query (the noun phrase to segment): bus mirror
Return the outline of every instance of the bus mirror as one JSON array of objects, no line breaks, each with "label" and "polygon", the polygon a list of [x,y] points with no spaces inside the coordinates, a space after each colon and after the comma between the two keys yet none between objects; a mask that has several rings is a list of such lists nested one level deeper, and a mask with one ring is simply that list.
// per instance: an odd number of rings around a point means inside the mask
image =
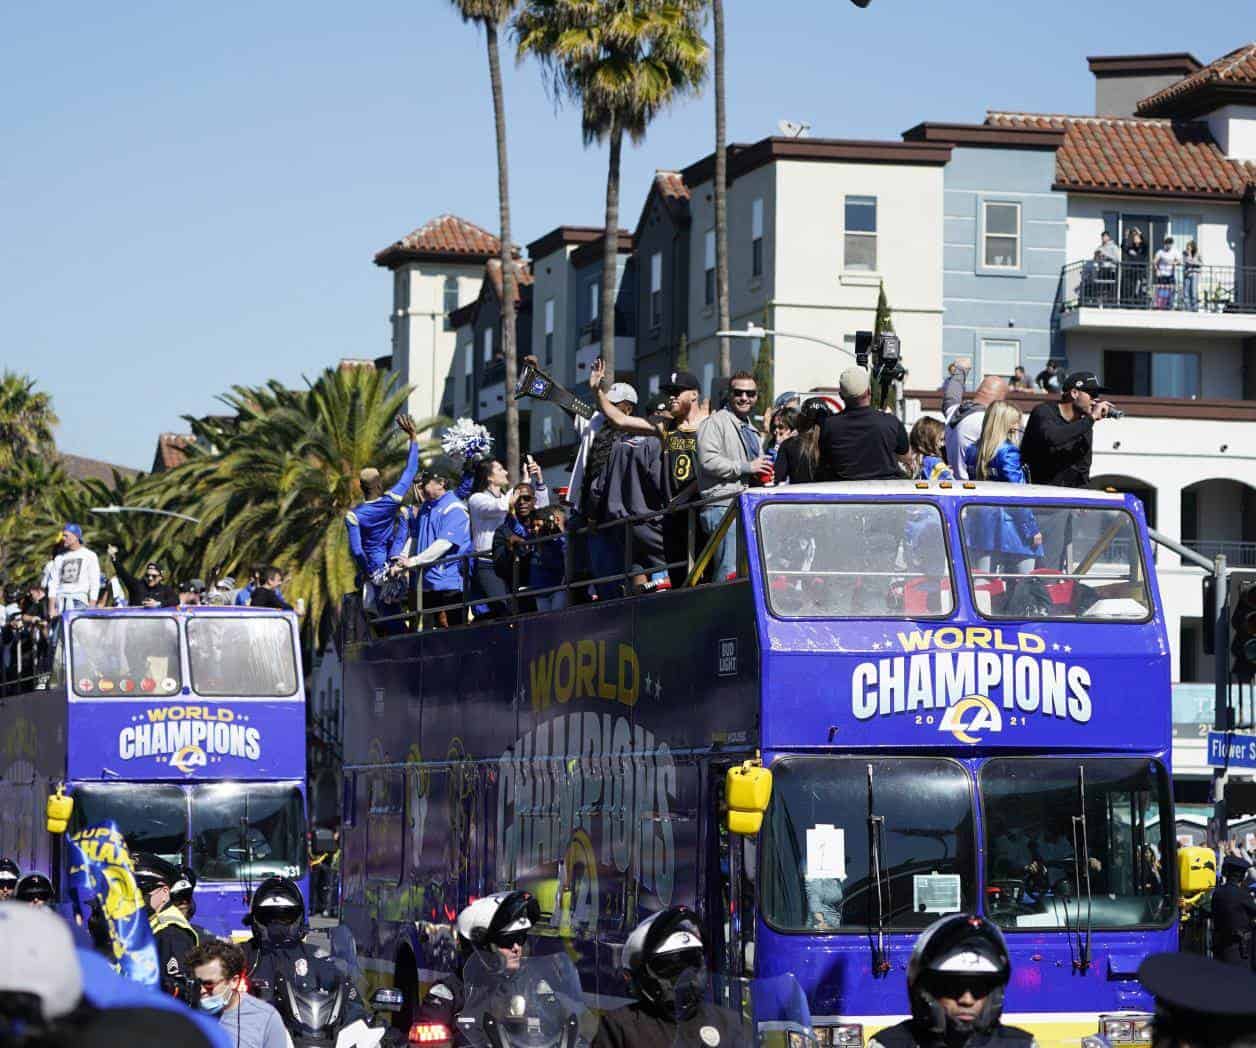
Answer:
[{"label": "bus mirror", "polygon": [[769,804],[772,788],[772,772],[756,762],[748,761],[741,766],[729,769],[726,778],[726,795],[728,811],[727,826],[730,832],[741,835],[752,835],[759,832],[764,814]]},{"label": "bus mirror", "polygon": [[73,798],[64,794],[64,784],[58,784],[56,793],[48,797],[46,805],[46,828],[49,833],[60,835],[66,831],[73,809]]},{"label": "bus mirror", "polygon": [[1211,849],[1201,846],[1185,846],[1178,849],[1178,865],[1180,894],[1188,897],[1215,887],[1217,883],[1215,856]]}]

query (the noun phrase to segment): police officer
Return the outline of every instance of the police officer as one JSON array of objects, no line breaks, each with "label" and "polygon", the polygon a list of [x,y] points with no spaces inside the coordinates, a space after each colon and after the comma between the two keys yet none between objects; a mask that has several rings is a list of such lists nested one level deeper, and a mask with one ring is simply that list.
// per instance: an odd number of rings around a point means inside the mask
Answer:
[{"label": "police officer", "polygon": [[298,990],[333,990],[343,982],[346,986],[345,1023],[369,1018],[353,980],[331,958],[304,941],[308,929],[303,898],[296,883],[287,878],[275,876],[264,880],[253,894],[246,922],[252,927],[253,937],[244,944],[250,989],[253,994],[276,1005],[276,991],[281,981],[287,981]]},{"label": "police officer", "polygon": [[0,859],[0,902],[13,896],[17,884],[21,877],[20,868],[11,859]]},{"label": "police officer", "polygon": [[184,999],[189,997],[187,985],[192,973],[184,965],[185,956],[199,943],[198,935],[180,909],[172,903],[171,892],[180,879],[180,868],[152,852],[132,852],[134,876],[148,908],[150,925],[157,947],[162,990]]},{"label": "police officer", "polygon": [[183,914],[197,936],[198,944],[218,938],[206,928],[192,922],[196,912],[194,892],[197,881],[194,871],[184,863],[179,865],[179,878],[171,889],[171,901]]},{"label": "police officer", "polygon": [[1148,956],[1139,967],[1138,978],[1144,988],[1154,996],[1156,1003],[1152,1042],[1155,1048],[1227,1048],[1240,1044],[1250,1045],[1256,1035],[1256,976],[1241,968],[1191,953],[1165,953]]},{"label": "police officer", "polygon": [[47,906],[56,903],[55,891],[49,879],[41,873],[33,872],[20,878],[16,883],[13,893],[15,900],[38,906]]},{"label": "police officer", "polygon": [[640,923],[627,938],[621,957],[621,966],[628,973],[635,1002],[627,1007],[605,1013],[593,1041],[593,1048],[680,1048],[691,1045],[701,1048],[731,1048],[750,1045],[753,1040],[749,1027],[742,1027],[739,1015],[703,1000],[707,982],[706,958],[697,916],[689,908],[680,906],[663,909]]},{"label": "police officer", "polygon": [[477,900],[462,910],[456,918],[454,932],[459,954],[458,972],[449,974],[433,984],[420,1002],[416,1017],[417,1022],[430,1024],[441,1023],[450,1031],[456,1031],[456,1016],[462,1011],[465,1000],[461,971],[467,960],[476,952],[493,971],[499,963],[505,971],[518,969],[523,958],[529,933],[540,917],[539,904],[530,892],[523,891],[497,892]]},{"label": "police officer", "polygon": [[1223,881],[1212,893],[1210,906],[1213,923],[1213,957],[1228,964],[1251,966],[1252,923],[1256,918],[1256,904],[1246,886],[1246,879],[1251,863],[1239,856],[1231,855],[1224,858],[1221,870]]},{"label": "police officer", "polygon": [[874,1048],[1031,1048],[1035,1043],[1031,1033],[1000,1023],[1005,991],[1012,970],[1006,945],[1000,929],[980,915],[952,914],[932,923],[918,938],[908,965],[907,982],[912,1018],[877,1033],[868,1046]]}]

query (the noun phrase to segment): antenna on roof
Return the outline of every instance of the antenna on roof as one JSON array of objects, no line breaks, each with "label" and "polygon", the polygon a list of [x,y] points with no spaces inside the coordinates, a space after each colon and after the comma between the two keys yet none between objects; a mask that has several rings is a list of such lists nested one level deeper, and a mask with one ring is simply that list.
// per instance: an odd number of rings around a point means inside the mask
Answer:
[{"label": "antenna on roof", "polygon": [[778,122],[778,128],[783,136],[793,138],[802,138],[809,137],[811,126],[808,122],[796,122],[783,119]]}]

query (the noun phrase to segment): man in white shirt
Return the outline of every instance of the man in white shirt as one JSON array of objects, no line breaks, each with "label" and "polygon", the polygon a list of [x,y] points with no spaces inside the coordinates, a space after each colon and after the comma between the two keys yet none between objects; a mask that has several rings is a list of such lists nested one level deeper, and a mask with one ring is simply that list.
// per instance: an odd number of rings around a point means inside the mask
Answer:
[{"label": "man in white shirt", "polygon": [[948,378],[943,388],[942,409],[946,423],[945,440],[946,460],[958,479],[965,480],[969,479],[965,462],[966,449],[979,440],[986,408],[989,404],[1006,399],[1009,385],[1004,378],[992,375],[985,376],[970,401],[963,401],[963,395],[972,362],[969,358],[961,358],[950,365]]},{"label": "man in white shirt", "polygon": [[1156,309],[1172,309],[1177,267],[1181,265],[1181,255],[1175,250],[1173,237],[1165,236],[1161,249],[1156,252],[1153,261],[1155,280],[1157,286]]},{"label": "man in white shirt", "polygon": [[60,539],[64,550],[53,559],[47,595],[49,618],[57,617],[68,610],[94,607],[101,588],[101,573],[97,555],[82,543],[82,528],[77,523],[66,523]]}]

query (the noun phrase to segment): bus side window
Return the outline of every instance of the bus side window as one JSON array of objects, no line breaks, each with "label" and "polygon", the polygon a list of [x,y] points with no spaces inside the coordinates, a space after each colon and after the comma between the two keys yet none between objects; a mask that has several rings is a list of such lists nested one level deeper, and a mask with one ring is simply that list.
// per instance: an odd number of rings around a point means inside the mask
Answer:
[{"label": "bus side window", "polygon": [[366,875],[369,880],[392,884],[400,884],[402,875],[402,856],[405,776],[402,771],[395,769],[373,771],[367,776],[368,790]]}]

